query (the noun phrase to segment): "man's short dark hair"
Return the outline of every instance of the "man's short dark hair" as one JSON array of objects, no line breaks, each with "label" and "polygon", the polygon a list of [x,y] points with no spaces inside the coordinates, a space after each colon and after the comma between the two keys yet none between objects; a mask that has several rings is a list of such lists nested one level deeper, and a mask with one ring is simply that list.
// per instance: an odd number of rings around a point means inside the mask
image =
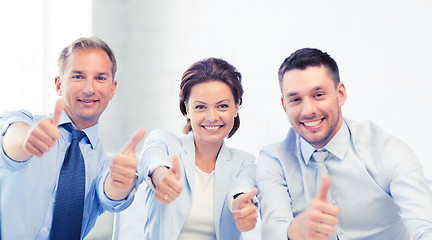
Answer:
[{"label": "man's short dark hair", "polygon": [[296,70],[294,69],[303,70],[309,67],[314,67],[325,66],[328,70],[333,76],[333,79],[336,87],[339,82],[340,82],[338,66],[334,59],[328,54],[318,49],[312,48],[304,48],[296,51],[286,58],[280,67],[278,73],[279,83],[282,91],[282,81],[285,73],[291,70]]}]

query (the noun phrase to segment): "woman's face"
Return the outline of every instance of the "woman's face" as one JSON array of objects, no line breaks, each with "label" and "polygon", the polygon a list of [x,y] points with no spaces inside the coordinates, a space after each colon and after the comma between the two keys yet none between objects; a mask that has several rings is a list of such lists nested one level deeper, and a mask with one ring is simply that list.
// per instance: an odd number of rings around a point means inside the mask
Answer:
[{"label": "woman's face", "polygon": [[235,104],[234,98],[229,86],[221,81],[209,81],[207,82],[197,84],[192,87],[188,102],[185,102],[187,114],[190,120],[195,142],[210,143],[221,144],[223,140],[229,133],[233,127],[234,123],[234,119],[237,115],[239,104]]}]

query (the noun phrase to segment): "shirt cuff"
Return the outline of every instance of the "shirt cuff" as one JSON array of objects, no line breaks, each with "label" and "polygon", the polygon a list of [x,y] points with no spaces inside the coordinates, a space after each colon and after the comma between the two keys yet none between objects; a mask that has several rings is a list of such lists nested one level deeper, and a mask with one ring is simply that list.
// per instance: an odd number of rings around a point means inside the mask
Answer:
[{"label": "shirt cuff", "polygon": [[153,172],[159,167],[163,167],[172,168],[172,164],[171,164],[167,162],[166,164],[162,165],[155,165],[149,168],[145,175],[145,179],[144,179],[147,185],[154,191],[155,191],[156,187],[153,182],[151,178]]},{"label": "shirt cuff", "polygon": [[124,199],[120,200],[112,200],[105,194],[104,187],[105,182],[107,177],[109,173],[109,167],[107,167],[103,172],[101,179],[99,182],[98,187],[98,193],[101,205],[103,209],[111,212],[118,212],[123,210],[127,208],[132,203],[135,194],[139,185],[139,181],[135,181],[135,184],[128,196]]}]

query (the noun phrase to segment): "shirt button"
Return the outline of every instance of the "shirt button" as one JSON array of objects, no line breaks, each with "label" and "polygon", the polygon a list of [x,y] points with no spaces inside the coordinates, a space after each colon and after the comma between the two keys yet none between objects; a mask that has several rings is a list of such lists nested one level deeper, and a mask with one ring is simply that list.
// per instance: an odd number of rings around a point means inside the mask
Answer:
[{"label": "shirt button", "polygon": [[341,228],[340,233],[343,234],[344,232],[343,228],[342,230]]},{"label": "shirt button", "polygon": [[43,230],[44,233],[47,233],[48,231],[47,227],[44,227]]},{"label": "shirt button", "polygon": [[51,201],[54,203],[57,201],[54,199]]},{"label": "shirt button", "polygon": [[336,200],[332,200],[332,204],[335,205],[336,205]]}]

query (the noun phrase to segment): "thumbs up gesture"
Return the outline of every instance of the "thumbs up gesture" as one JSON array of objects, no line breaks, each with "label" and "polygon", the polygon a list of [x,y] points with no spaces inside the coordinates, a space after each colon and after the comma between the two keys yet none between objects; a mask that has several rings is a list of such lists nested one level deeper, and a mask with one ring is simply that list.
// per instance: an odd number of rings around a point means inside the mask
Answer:
[{"label": "thumbs up gesture", "polygon": [[139,129],[135,134],[128,144],[124,147],[120,154],[115,156],[110,166],[110,172],[108,176],[105,181],[104,188],[106,194],[110,199],[115,200],[121,200],[125,198],[129,194],[133,187],[133,183],[136,177],[136,173],[137,161],[135,151],[136,146],[141,140],[144,136],[146,132],[144,129]]},{"label": "thumbs up gesture", "polygon": [[183,187],[179,180],[181,176],[181,173],[179,157],[175,154],[173,157],[173,167],[170,169],[164,166],[159,167],[153,171],[151,178],[156,187],[155,193],[155,197],[160,203],[168,204],[175,200],[179,196],[181,192]]},{"label": "thumbs up gesture", "polygon": [[335,227],[338,223],[337,217],[340,211],[339,208],[327,202],[327,196],[330,186],[330,180],[328,175],[322,175],[322,184],[321,188],[314,199],[310,203],[307,209],[295,217],[289,226],[288,231],[288,239],[327,239],[335,231]]},{"label": "thumbs up gesture", "polygon": [[11,125],[8,129],[4,137],[3,146],[5,151],[8,156],[17,161],[25,161],[33,155],[40,157],[50,150],[56,143],[57,140],[60,136],[60,132],[58,126],[60,116],[64,108],[62,99],[58,99],[56,103],[53,115],[51,117],[40,120],[36,125],[30,127],[27,123],[18,122]]},{"label": "thumbs up gesture", "polygon": [[248,193],[239,195],[233,201],[232,205],[234,218],[238,229],[243,232],[248,231],[254,228],[256,224],[258,215],[257,216],[256,207],[252,202],[252,198],[255,197],[258,192],[258,188],[254,188]]}]

